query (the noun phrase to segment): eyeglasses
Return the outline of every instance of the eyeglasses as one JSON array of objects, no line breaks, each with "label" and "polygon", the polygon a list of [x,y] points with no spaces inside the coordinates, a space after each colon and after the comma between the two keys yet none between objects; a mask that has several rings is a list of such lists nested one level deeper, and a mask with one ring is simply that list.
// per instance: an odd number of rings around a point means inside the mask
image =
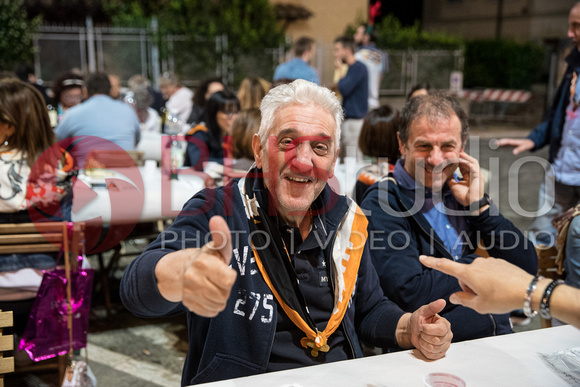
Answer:
[{"label": "eyeglasses", "polygon": [[79,95],[63,94],[61,97],[62,102],[66,104],[78,104],[82,102],[82,95]]},{"label": "eyeglasses", "polygon": [[229,118],[231,118],[233,116],[238,114],[240,112],[238,111],[231,111],[227,112],[223,111],[220,110],[219,112],[225,115]]}]

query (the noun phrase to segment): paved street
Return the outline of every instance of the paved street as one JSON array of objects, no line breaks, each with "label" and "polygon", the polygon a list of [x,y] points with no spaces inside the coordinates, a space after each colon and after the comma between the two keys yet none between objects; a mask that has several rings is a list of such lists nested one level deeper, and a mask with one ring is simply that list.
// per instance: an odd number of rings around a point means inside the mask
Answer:
[{"label": "paved street", "polygon": [[[109,319],[105,318],[102,296],[94,295],[93,314],[91,321],[88,352],[90,364],[100,386],[176,386],[180,384],[182,366],[187,348],[187,335],[184,317],[159,320],[143,320],[131,316],[121,305],[115,288],[114,292],[115,312]],[[514,157],[510,149],[494,150],[492,139],[506,136],[524,137],[530,129],[487,125],[473,128],[469,152],[475,155],[478,148],[481,166],[491,172],[490,189],[492,198],[499,206],[501,212],[511,220],[522,230],[526,230],[533,219],[522,214],[517,205],[526,211],[535,211],[537,204],[538,189],[543,173],[535,157],[546,159],[547,151],[538,152],[530,159],[531,153]],[[30,385],[40,386],[44,384],[24,384],[22,374],[7,381],[7,386]],[[129,252],[140,252],[146,245],[130,244],[124,247]],[[539,327],[536,320],[525,327],[515,327],[519,330]],[[516,166],[524,157],[528,157],[517,173]],[[134,257],[130,256],[122,260],[121,269]],[[43,377],[45,383],[55,383],[54,377]],[[116,278],[120,278],[122,270],[115,272]],[[111,284],[118,287],[118,282]]]}]

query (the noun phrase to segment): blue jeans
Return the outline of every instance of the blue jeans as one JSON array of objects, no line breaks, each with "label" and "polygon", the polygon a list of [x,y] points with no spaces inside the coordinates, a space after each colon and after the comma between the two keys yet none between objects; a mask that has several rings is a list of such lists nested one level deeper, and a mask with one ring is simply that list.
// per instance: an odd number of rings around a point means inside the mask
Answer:
[{"label": "blue jeans", "polygon": [[551,223],[554,218],[580,202],[580,186],[572,186],[560,183],[555,181],[553,185],[549,181],[547,185],[543,182],[540,188],[538,209],[543,205],[544,201],[549,200],[554,202],[552,208],[545,214],[537,217],[530,226],[528,237],[535,244],[543,244],[549,246],[554,245],[556,240],[556,230]]}]

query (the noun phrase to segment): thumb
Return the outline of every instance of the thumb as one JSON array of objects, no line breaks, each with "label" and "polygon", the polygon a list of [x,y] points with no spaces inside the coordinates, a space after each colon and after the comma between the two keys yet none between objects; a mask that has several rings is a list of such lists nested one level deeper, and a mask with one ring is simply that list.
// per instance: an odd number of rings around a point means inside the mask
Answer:
[{"label": "thumb", "polygon": [[438,299],[420,308],[418,311],[422,317],[427,318],[431,317],[438,313],[442,311],[446,304],[446,303],[444,299]]},{"label": "thumb", "polygon": [[461,305],[473,308],[472,303],[476,296],[475,294],[470,293],[463,291],[462,291],[451,294],[449,300],[450,302],[457,305]]},{"label": "thumb", "polygon": [[453,178],[452,178],[447,181],[447,184],[449,188],[455,196],[461,192],[461,187],[465,186],[465,182],[463,181],[457,181]]},{"label": "thumb", "polygon": [[210,219],[209,224],[210,232],[213,240],[204,246],[219,254],[219,255],[226,264],[230,263],[232,254],[231,233],[229,228],[224,218],[220,216],[214,216]]}]

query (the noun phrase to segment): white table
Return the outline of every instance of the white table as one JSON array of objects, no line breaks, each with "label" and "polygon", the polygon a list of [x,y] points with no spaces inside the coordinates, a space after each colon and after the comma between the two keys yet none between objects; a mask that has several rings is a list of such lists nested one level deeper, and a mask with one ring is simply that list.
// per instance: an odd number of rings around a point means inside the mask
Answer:
[{"label": "white table", "polygon": [[162,133],[143,131],[141,133],[141,138],[137,146],[136,150],[144,152],[144,160],[155,160],[161,163],[162,155]]},{"label": "white table", "polygon": [[[174,218],[187,200],[204,187],[203,177],[186,174],[180,174],[177,179],[170,179],[167,173],[161,174],[161,168],[149,169],[140,166],[138,170],[142,178],[144,189],[142,193],[132,180],[131,173],[136,173],[135,169],[98,170],[96,175],[88,176],[81,174],[73,189],[73,221],[88,221],[101,217],[103,224],[110,224],[112,220],[118,223],[139,221],[144,222]],[[114,216],[111,207],[111,193],[112,189],[117,196]],[[137,208],[143,196],[143,203],[142,212]],[[111,188],[110,183],[115,184],[115,188]]]},{"label": "white table", "polygon": [[[174,218],[187,200],[195,193],[204,187],[204,183],[201,177],[188,174],[180,174],[178,179],[170,182],[171,190],[168,189],[168,175],[164,175],[166,187],[164,192],[171,191],[171,198],[169,202],[167,194],[162,196],[162,177],[161,168],[157,168],[153,171],[148,171],[141,166],[139,170],[143,179],[145,190],[145,200],[142,213],[139,218],[141,222],[162,219]],[[73,211],[73,221],[87,221],[100,216],[105,224],[109,224],[111,220],[111,206],[109,193],[107,187],[92,187],[93,193],[87,192],[75,186],[74,197],[75,202],[84,204],[87,200],[91,200],[78,211]],[[334,177],[328,182],[334,190],[343,195],[352,195],[357,178],[357,174],[360,169],[370,164],[369,162],[355,162],[354,158],[346,158],[345,162],[341,164],[337,163],[334,172]],[[134,195],[127,193],[127,206],[122,206],[116,210],[115,219],[134,219]],[[90,187],[91,183],[99,185],[105,185],[104,178],[89,178],[80,174],[80,179]],[[123,175],[123,170],[119,169],[105,178],[109,179],[120,179],[128,182],[132,180]],[[126,185],[125,189],[130,191],[132,187]],[[167,203],[170,203],[170,211],[167,210]],[[138,190],[134,189],[134,193],[138,196]],[[160,207],[164,201],[165,207]]]},{"label": "white table", "polygon": [[423,386],[423,376],[433,372],[441,372],[453,374],[463,379],[468,387],[479,386],[543,386],[569,386],[566,382],[550,370],[536,353],[550,354],[557,351],[580,346],[580,330],[570,326],[561,326],[452,344],[445,358],[435,361],[426,361],[418,351],[413,350],[309,367],[205,384],[209,386],[222,387],[290,386],[294,387],[337,386],[362,387],[375,386]]}]

